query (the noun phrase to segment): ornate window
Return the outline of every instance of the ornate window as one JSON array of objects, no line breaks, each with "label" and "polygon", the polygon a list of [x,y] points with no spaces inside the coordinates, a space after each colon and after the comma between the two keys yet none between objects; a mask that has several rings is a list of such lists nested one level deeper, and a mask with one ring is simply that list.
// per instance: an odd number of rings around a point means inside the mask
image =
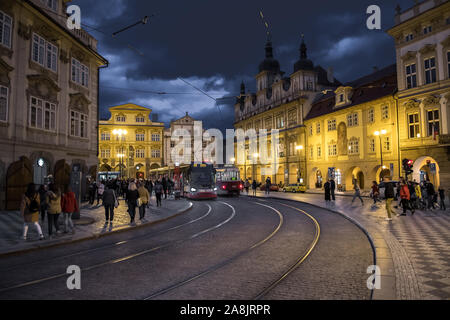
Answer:
[{"label": "ornate window", "polygon": [[33,34],[32,51],[32,60],[42,66],[54,72],[57,72],[58,54],[58,47],[57,47],[36,34]]},{"label": "ornate window", "polygon": [[391,150],[391,141],[390,137],[383,137],[383,151],[388,152],[392,151]]},{"label": "ornate window", "polygon": [[319,121],[316,125],[316,133],[319,135],[321,132],[321,124]]},{"label": "ornate window", "polygon": [[309,136],[313,136],[313,127],[311,124],[308,128],[309,134]]},{"label": "ornate window", "polygon": [[436,71],[435,58],[433,57],[425,60],[424,59],[425,78],[425,82],[426,84],[435,83],[437,80]]},{"label": "ornate window", "polygon": [[138,132],[140,133],[136,133],[136,141],[139,142],[144,142],[145,140],[145,133],[144,133]]},{"label": "ornate window", "polygon": [[314,147],[311,146],[309,149],[309,155],[310,159],[313,159],[314,157]]},{"label": "ornate window", "polygon": [[136,150],[136,158],[139,159],[144,159],[145,157],[145,148],[139,148],[137,149]]},{"label": "ornate window", "polygon": [[0,11],[0,44],[6,47],[11,48],[11,42],[12,18],[4,13],[4,12]]},{"label": "ornate window", "polygon": [[266,119],[265,117],[265,129],[269,131],[271,131],[273,127],[272,119],[271,117],[267,117]]},{"label": "ornate window", "polygon": [[109,149],[101,149],[101,158],[104,159],[109,159],[111,156],[111,150]]},{"label": "ornate window", "polygon": [[161,158],[161,151],[158,149],[152,149],[152,158]]},{"label": "ornate window", "polygon": [[317,157],[320,158],[322,157],[322,150],[321,146],[317,146]]},{"label": "ornate window", "polygon": [[161,141],[161,137],[160,134],[152,134],[152,142],[159,142]]},{"label": "ornate window", "polygon": [[122,114],[118,115],[116,117],[116,122],[126,122],[126,117]]},{"label": "ornate window", "polygon": [[8,118],[8,88],[3,86],[0,86],[0,122],[7,122]]},{"label": "ornate window", "polygon": [[283,114],[280,114],[276,116],[276,129],[280,129],[284,128],[285,125],[284,116]]},{"label": "ornate window", "polygon": [[41,2],[45,4],[48,8],[56,12],[57,12],[58,6],[58,0],[41,0]]},{"label": "ornate window", "polygon": [[72,67],[71,78],[72,82],[76,83],[85,87],[89,87],[89,68],[83,64],[78,61],[77,59],[73,58],[72,59],[72,64],[71,69]]},{"label": "ornate window", "polygon": [[110,132],[102,132],[101,135],[101,141],[110,141],[111,139],[111,137]]},{"label": "ornate window", "polygon": [[353,113],[347,116],[347,123],[348,127],[358,126],[359,124],[359,122],[358,113]]},{"label": "ornate window", "polygon": [[337,156],[337,143],[335,141],[331,141],[328,145],[328,155],[331,157]]},{"label": "ornate window", "polygon": [[88,118],[88,116],[79,112],[75,111],[71,111],[71,115],[70,122],[71,128],[70,135],[74,137],[87,138]]},{"label": "ornate window", "polygon": [[368,115],[368,123],[374,123],[375,121],[375,113],[373,108],[371,108],[370,110],[369,108]]},{"label": "ornate window", "polygon": [[420,138],[420,130],[419,113],[410,113],[412,114],[408,114],[408,124],[409,138],[412,139],[416,138]]},{"label": "ornate window", "polygon": [[337,129],[336,123],[336,119],[331,119],[333,120],[329,120],[328,123],[328,131],[336,131]]},{"label": "ornate window", "polygon": [[427,120],[428,136],[432,136],[439,135],[440,133],[440,110],[438,109],[434,109],[432,110],[427,110]]},{"label": "ornate window", "polygon": [[386,120],[390,118],[389,106],[387,105],[383,106],[382,105],[381,112],[382,116],[382,120]]},{"label": "ornate window", "polygon": [[369,141],[369,153],[373,153],[377,152],[375,150],[376,147],[375,140],[374,138],[370,138]]},{"label": "ornate window", "polygon": [[417,87],[417,74],[416,65],[415,63],[406,66],[406,78],[407,88],[409,89]]},{"label": "ornate window", "polygon": [[56,131],[56,105],[52,103],[33,97],[31,97],[30,110],[30,116],[29,123],[30,127],[50,131]]},{"label": "ornate window", "polygon": [[292,109],[288,111],[288,126],[291,127],[296,126],[298,121],[297,118],[297,111],[296,109]]},{"label": "ornate window", "polygon": [[349,142],[349,155],[354,155],[359,154],[359,140],[356,138],[351,138]]}]

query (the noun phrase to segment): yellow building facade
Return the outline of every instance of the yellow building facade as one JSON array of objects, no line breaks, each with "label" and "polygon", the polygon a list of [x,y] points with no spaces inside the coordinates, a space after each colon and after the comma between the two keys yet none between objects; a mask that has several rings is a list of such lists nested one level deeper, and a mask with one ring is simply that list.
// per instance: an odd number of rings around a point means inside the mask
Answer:
[{"label": "yellow building facade", "polygon": [[100,121],[99,126],[99,170],[101,174],[109,173],[113,173],[117,176],[125,178],[149,178],[151,170],[158,169],[163,166],[164,150],[164,124],[150,121],[151,109],[133,104],[127,104],[109,108],[112,117],[106,121]]},{"label": "yellow building facade", "polygon": [[401,173],[401,163],[399,159],[397,115],[397,101],[395,96],[396,86],[396,69],[393,65],[354,82],[340,87],[334,92],[329,93],[318,99],[311,107],[311,111],[305,119],[306,135],[306,144],[303,150],[307,165],[307,185],[309,189],[317,189],[322,188],[327,179],[334,178],[339,191],[352,191],[355,179],[361,188],[369,190],[373,181],[379,182],[383,176],[389,176],[397,180]]}]

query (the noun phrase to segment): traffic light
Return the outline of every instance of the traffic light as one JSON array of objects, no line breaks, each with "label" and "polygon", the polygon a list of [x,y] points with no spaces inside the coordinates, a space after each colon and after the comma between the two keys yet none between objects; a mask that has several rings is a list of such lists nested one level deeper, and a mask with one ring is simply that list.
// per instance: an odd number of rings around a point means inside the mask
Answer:
[{"label": "traffic light", "polygon": [[403,168],[405,172],[406,177],[407,176],[413,173],[412,167],[413,168],[414,161],[409,159],[404,159],[403,162]]}]

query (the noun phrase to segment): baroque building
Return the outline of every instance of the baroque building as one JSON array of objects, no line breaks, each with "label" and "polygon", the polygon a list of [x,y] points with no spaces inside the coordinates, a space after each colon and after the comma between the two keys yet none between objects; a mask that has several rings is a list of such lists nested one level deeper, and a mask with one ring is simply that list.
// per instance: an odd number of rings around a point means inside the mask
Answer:
[{"label": "baroque building", "polygon": [[100,150],[98,159],[100,174],[103,178],[113,178],[117,177],[128,178],[149,178],[151,170],[156,170],[163,166],[164,153],[163,155],[164,123],[150,121],[151,109],[133,104],[128,104],[112,107],[109,109],[111,116],[110,120],[100,121],[99,132],[99,146]]},{"label": "baroque building", "polygon": [[97,170],[98,134],[98,109],[99,69],[108,65],[108,61],[97,52],[97,40],[84,30],[69,30],[66,25],[67,21],[66,8],[70,0],[1,0],[0,5],[0,146],[2,150],[0,154],[0,209],[18,209],[21,197],[28,183],[42,184],[49,180],[61,186],[69,184],[71,170],[82,171],[83,182],[89,174],[94,176]]},{"label": "baroque building", "polygon": [[417,2],[415,6],[403,12],[398,6],[394,26],[387,32],[394,38],[396,49],[399,109],[399,129],[401,158],[409,159],[414,161],[413,178],[417,181],[429,180],[437,186],[442,184],[446,189],[450,189],[450,51],[450,2],[443,0],[429,0]]}]

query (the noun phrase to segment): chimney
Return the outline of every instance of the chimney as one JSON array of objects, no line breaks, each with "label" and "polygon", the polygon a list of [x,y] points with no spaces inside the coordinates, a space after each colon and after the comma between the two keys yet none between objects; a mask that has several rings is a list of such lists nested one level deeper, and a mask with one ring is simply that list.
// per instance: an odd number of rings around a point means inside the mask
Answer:
[{"label": "chimney", "polygon": [[329,83],[334,83],[334,79],[333,68],[331,67],[329,67],[327,71],[327,79]]}]

